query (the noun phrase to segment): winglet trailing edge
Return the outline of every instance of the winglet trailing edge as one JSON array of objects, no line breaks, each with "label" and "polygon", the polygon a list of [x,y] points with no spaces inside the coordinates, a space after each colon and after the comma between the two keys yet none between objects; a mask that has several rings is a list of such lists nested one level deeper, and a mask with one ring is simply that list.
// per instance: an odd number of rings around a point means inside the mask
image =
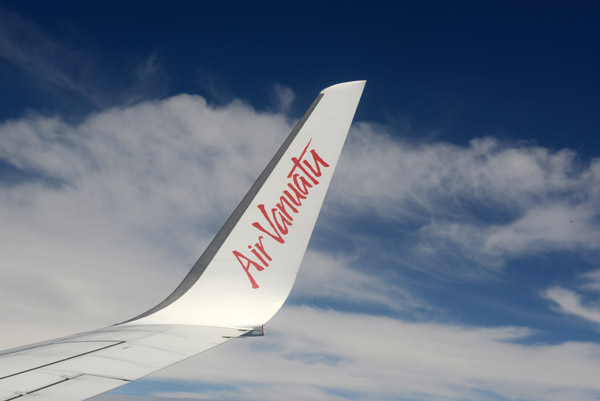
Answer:
[{"label": "winglet trailing edge", "polygon": [[259,327],[271,318],[280,308],[288,296],[294,282],[366,81],[354,81],[331,86],[322,91],[285,141],[186,277],[171,295],[155,307],[126,323],[131,324],[186,324],[227,327]]}]

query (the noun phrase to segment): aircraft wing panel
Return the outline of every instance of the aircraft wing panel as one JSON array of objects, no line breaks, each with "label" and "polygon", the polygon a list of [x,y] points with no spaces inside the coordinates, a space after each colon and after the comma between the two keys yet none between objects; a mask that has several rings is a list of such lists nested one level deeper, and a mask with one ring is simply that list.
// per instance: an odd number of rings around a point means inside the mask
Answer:
[{"label": "aircraft wing panel", "polygon": [[252,330],[201,326],[172,325],[148,326],[123,325],[77,335],[52,341],[6,351],[0,355],[0,401],[16,400],[23,401],[36,399],[41,401],[62,400],[83,400],[120,386],[197,354],[236,337],[246,334]]}]

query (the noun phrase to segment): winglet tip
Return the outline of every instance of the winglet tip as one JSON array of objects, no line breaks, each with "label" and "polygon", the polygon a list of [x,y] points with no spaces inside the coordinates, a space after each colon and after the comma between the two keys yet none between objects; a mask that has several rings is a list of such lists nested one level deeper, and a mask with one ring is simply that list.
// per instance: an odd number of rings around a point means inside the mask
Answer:
[{"label": "winglet tip", "polygon": [[365,80],[359,80],[355,81],[352,81],[336,84],[328,87],[324,89],[320,92],[320,94],[324,94],[328,92],[336,91],[342,89],[347,89],[351,87],[360,88],[361,92],[364,87],[367,81]]}]

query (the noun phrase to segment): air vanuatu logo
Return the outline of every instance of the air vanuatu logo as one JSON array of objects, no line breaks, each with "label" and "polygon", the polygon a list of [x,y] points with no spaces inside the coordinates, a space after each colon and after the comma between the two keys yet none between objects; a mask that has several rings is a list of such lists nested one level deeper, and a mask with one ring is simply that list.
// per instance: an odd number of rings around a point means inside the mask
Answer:
[{"label": "air vanuatu logo", "polygon": [[309,149],[312,140],[311,138],[299,157],[291,157],[292,166],[287,176],[288,181],[279,198],[278,202],[271,206],[263,204],[256,205],[263,217],[260,221],[253,222],[252,226],[258,230],[257,241],[252,245],[247,245],[251,254],[245,254],[236,250],[233,253],[250,280],[253,289],[260,288],[250,271],[252,267],[257,271],[263,271],[273,260],[263,240],[269,238],[275,241],[267,241],[274,245],[281,245],[285,243],[285,238],[293,227],[294,217],[300,213],[303,201],[307,199],[312,188],[320,183],[318,179],[322,176],[321,167],[326,168],[330,165],[324,161],[314,149]]}]

